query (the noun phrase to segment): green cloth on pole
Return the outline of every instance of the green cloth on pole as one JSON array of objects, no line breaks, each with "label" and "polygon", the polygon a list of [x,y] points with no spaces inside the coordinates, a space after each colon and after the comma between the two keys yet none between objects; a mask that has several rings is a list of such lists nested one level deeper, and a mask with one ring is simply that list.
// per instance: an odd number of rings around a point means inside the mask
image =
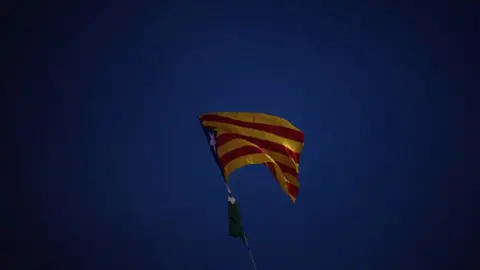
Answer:
[{"label": "green cloth on pole", "polygon": [[243,242],[245,243],[245,237],[241,219],[240,214],[240,212],[238,204],[232,194],[228,194],[228,205],[229,227],[229,235],[233,237],[240,237]]}]

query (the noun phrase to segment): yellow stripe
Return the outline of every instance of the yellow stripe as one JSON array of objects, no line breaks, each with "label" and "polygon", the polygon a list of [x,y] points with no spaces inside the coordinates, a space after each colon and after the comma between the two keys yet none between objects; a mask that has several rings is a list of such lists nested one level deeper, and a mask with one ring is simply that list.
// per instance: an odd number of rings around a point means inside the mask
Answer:
[{"label": "yellow stripe", "polygon": [[[217,151],[218,157],[220,158],[226,153],[244,146],[252,146],[259,147],[254,144],[250,142],[243,139],[234,139],[224,144],[218,146]],[[291,158],[283,154],[275,152],[262,148],[262,150],[274,160],[285,165],[290,167],[298,173],[299,171],[299,165]]]},{"label": "yellow stripe", "polygon": [[288,182],[297,187],[301,186],[300,185],[298,178],[294,176],[287,173],[284,173],[284,175],[287,180],[287,182]]},{"label": "yellow stripe", "polygon": [[279,167],[272,158],[267,155],[263,153],[258,153],[260,154],[255,154],[243,156],[233,160],[227,164],[224,168],[225,176],[226,181],[228,181],[228,176],[234,171],[240,168],[248,165],[257,164],[261,164],[269,162],[273,162],[277,178],[282,189],[287,195],[289,195],[288,191],[284,182],[288,182],[298,187],[299,185],[298,179],[296,179],[292,176],[288,174],[284,174]]},{"label": "yellow stripe", "polygon": [[283,175],[284,175],[287,181],[288,182],[297,187],[299,187],[300,184],[298,178],[288,173],[284,173]]},{"label": "yellow stripe", "polygon": [[287,120],[283,118],[267,114],[261,113],[239,112],[219,112],[215,113],[209,113],[203,115],[216,115],[225,117],[246,122],[267,124],[285,127],[288,128],[300,131],[300,130]]},{"label": "yellow stripe", "polygon": [[286,147],[295,152],[300,153],[303,147],[303,143],[298,142],[291,140],[285,138],[280,136],[263,131],[248,128],[240,127],[235,125],[217,122],[209,121],[204,121],[202,125],[213,127],[219,131],[222,131],[228,133],[233,133],[251,137],[259,139],[268,140],[277,143]]}]

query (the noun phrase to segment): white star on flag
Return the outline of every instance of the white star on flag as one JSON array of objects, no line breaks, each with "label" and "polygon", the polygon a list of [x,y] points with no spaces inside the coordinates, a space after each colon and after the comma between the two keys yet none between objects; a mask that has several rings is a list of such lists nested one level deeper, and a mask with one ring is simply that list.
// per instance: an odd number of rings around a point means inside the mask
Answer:
[{"label": "white star on flag", "polygon": [[236,201],[234,197],[229,195],[228,198],[228,202],[232,204],[235,204]]},{"label": "white star on flag", "polygon": [[216,152],[216,146],[215,135],[213,133],[209,133],[210,138],[210,142],[209,143],[211,147],[213,147],[214,152]]}]

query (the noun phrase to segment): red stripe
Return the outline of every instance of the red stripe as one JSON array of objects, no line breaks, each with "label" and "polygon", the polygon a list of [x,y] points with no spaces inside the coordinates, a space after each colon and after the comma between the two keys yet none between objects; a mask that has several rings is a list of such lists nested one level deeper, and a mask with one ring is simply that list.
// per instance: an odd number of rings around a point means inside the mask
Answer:
[{"label": "red stripe", "polygon": [[[286,184],[287,186],[287,192],[292,196],[295,198],[298,196],[298,192],[299,188],[296,186],[292,184],[287,182]],[[275,178],[277,182],[279,182],[276,176],[276,174],[273,163],[269,162],[268,163],[264,163],[270,170],[273,175]]]},{"label": "red stripe", "polygon": [[262,149],[259,148],[254,146],[244,146],[242,147],[241,147],[226,153],[221,157],[219,161],[222,167],[224,167],[230,162],[237,158],[242,156],[260,153],[263,153]]},{"label": "red stripe", "polygon": [[284,127],[261,123],[256,123],[246,122],[217,115],[205,115],[201,117],[201,121],[209,121],[218,122],[235,125],[241,127],[255,129],[271,133],[288,139],[303,143],[304,141],[304,135],[301,131],[288,128]]},{"label": "red stripe", "polygon": [[287,173],[295,177],[298,177],[298,174],[295,169],[292,168],[282,163],[278,162],[277,163],[277,164],[280,168],[282,171],[282,172]]},{"label": "red stripe", "polygon": [[[226,153],[221,157],[219,161],[221,165],[221,166],[225,167],[228,163],[239,157],[247,155],[262,153],[264,153],[263,150],[257,147],[248,145],[249,146],[243,146],[241,147]],[[283,173],[288,173],[295,177],[298,177],[298,173],[292,168],[286,165],[279,162],[277,162],[277,164],[280,168]],[[270,170],[274,168],[269,166]]]},{"label": "red stripe", "polygon": [[295,152],[284,146],[267,140],[259,139],[232,133],[226,133],[218,136],[217,139],[217,145],[220,146],[236,138],[243,139],[256,145],[264,149],[279,153],[286,155],[290,157],[298,164],[300,159],[300,153]]},{"label": "red stripe", "polygon": [[295,198],[297,198],[298,194],[298,192],[299,188],[296,186],[287,182],[287,190],[289,194]]},{"label": "red stripe", "polygon": [[[296,177],[297,179],[298,175],[297,172],[292,169],[289,167],[277,162],[277,164],[280,168],[283,173],[288,173]],[[264,163],[270,170],[275,177],[276,177],[276,173],[274,165],[272,162],[266,162],[268,163]]]},{"label": "red stripe", "polygon": [[275,168],[273,163],[272,162],[268,162],[263,164],[266,165],[268,167],[272,174],[275,178],[277,181],[278,183],[278,180],[276,174]]}]

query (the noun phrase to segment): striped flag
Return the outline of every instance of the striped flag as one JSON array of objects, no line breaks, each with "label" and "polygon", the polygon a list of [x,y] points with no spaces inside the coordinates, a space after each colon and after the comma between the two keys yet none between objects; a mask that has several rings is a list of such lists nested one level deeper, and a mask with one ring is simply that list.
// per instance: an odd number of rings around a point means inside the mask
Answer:
[{"label": "striped flag", "polygon": [[304,141],[304,135],[302,131],[283,118],[262,113],[234,112],[219,112],[200,115],[200,121],[205,133],[213,155],[222,173],[224,179],[228,184],[228,178],[233,171],[250,164],[263,164],[267,166],[285,193],[295,202],[298,194],[299,184],[298,176],[300,155]]}]

